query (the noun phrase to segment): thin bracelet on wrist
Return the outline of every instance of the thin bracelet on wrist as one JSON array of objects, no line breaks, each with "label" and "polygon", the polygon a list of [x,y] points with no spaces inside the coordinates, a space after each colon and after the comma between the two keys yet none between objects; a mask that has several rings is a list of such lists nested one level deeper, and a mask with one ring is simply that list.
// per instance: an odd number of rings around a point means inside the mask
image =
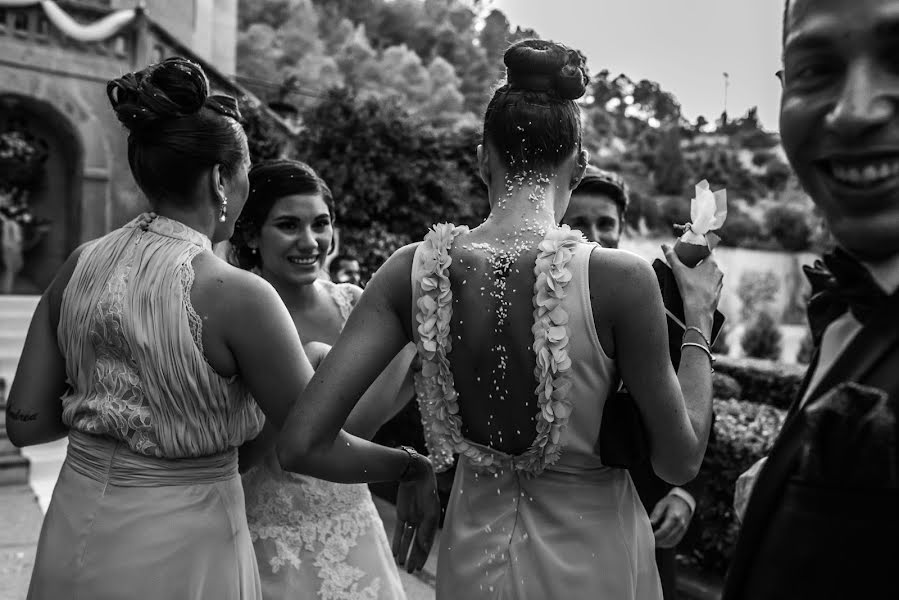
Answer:
[{"label": "thin bracelet on wrist", "polygon": [[417,457],[421,455],[412,447],[403,445],[397,448],[407,452],[408,459],[404,468],[397,481],[404,482],[416,478],[416,474],[411,472],[413,466]]},{"label": "thin bracelet on wrist", "polygon": [[688,346],[696,347],[701,349],[708,355],[712,369],[712,373],[714,370],[715,358],[708,346],[702,344],[691,342],[683,342],[681,346],[681,350]]},{"label": "thin bracelet on wrist", "polygon": [[683,338],[685,338],[687,333],[691,330],[697,332],[708,347],[711,347],[711,342],[700,328],[695,326],[686,326],[684,333]]}]

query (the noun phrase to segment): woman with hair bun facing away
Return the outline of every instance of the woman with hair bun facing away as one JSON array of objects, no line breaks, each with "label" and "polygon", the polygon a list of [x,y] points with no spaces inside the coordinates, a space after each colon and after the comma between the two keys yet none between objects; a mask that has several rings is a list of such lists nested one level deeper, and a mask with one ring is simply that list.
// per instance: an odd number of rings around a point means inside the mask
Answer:
[{"label": "woman with hair bun facing away", "polygon": [[[118,118],[128,130],[128,159],[134,178],[154,210],[77,249],[63,266],[36,308],[10,395],[7,425],[10,441],[21,447],[69,436],[68,452],[42,526],[28,598],[33,600],[137,598],[167,600],[260,600],[259,575],[246,519],[238,462],[250,457],[249,450],[274,446],[274,436],[259,436],[265,419],[277,429],[313,372],[286,307],[269,283],[214,256],[211,245],[229,238],[248,193],[249,154],[235,99],[209,94],[208,80],[199,65],[174,57],[109,82],[106,93]],[[406,454],[397,452],[398,466]]]},{"label": "woman with hair bun facing away", "polygon": [[[497,90],[486,111],[483,142],[478,148],[478,171],[488,187],[491,212],[485,222],[473,230],[444,223],[433,226],[423,241],[398,250],[378,271],[365,290],[343,332],[288,417],[278,445],[283,467],[329,479],[336,475],[318,467],[320,455],[332,453],[345,442],[339,429],[362,393],[402,345],[414,340],[422,365],[421,403],[425,434],[436,468],[445,468],[458,456],[452,493],[441,536],[437,575],[437,600],[587,598],[610,600],[661,600],[662,593],[655,561],[652,526],[626,470],[605,466],[595,451],[605,399],[621,379],[633,395],[647,426],[655,471],[674,485],[694,478],[702,461],[711,422],[711,375],[708,339],[722,277],[712,259],[690,270],[665,248],[681,290],[690,329],[677,375],[670,364],[665,312],[652,266],[633,254],[587,243],[580,233],[558,224],[587,165],[577,103],[589,82],[582,54],[558,43],[524,39],[506,50],[507,83]],[[402,559],[419,523],[420,490],[401,485],[398,497],[399,528],[393,549]]]},{"label": "woman with hair bun facing away", "polygon": [[[212,244],[229,239],[248,195],[249,151],[234,98],[210,95],[207,79],[199,65],[176,57],[108,82],[107,94],[119,120],[128,128],[128,158],[133,177],[154,210],[77,249],[63,266],[35,310],[8,402],[7,433],[18,447],[69,437],[68,453],[42,527],[28,599],[59,599],[260,600],[262,595],[258,568],[249,532],[238,465],[244,470],[270,453],[287,413],[310,379],[313,371],[290,314],[274,288],[264,280],[213,255]],[[348,479],[364,473],[373,481],[402,480],[423,495],[436,494],[433,471],[428,461],[361,440],[353,446],[354,461],[340,464]],[[329,456],[321,456],[323,468],[334,464]]]}]

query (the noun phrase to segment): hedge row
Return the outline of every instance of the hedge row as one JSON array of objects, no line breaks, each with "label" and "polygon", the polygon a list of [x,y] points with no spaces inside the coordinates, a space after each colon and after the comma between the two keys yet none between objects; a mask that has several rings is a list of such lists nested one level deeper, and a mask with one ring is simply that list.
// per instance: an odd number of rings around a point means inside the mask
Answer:
[{"label": "hedge row", "polygon": [[714,437],[708,448],[699,476],[699,490],[696,513],[691,524],[692,535],[678,549],[679,554],[685,555],[690,563],[703,571],[723,576],[726,572],[732,556],[739,531],[739,525],[732,510],[736,479],[757,461],[767,455],[784,421],[785,411],[769,405],[732,399],[713,401],[716,416]]},{"label": "hedge row", "polygon": [[730,377],[739,385],[740,393],[738,399],[769,405],[783,409],[788,408],[798,393],[807,367],[798,365],[788,365],[765,360],[746,358],[736,359],[718,355],[715,367],[716,372]]}]

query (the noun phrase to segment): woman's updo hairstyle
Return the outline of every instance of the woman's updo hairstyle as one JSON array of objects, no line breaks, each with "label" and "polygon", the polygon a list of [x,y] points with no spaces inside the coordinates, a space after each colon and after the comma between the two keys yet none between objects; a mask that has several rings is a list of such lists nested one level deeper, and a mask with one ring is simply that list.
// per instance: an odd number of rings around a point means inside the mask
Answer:
[{"label": "woman's updo hairstyle", "polygon": [[260,255],[250,247],[250,242],[257,237],[275,203],[281,198],[294,195],[320,195],[327,206],[332,222],[335,217],[335,206],[330,188],[308,164],[296,160],[286,159],[273,159],[260,162],[254,165],[249,172],[249,194],[245,205],[235,225],[234,233],[230,241],[231,247],[230,262],[243,269],[250,270],[261,266]]},{"label": "woman's updo hairstyle", "polygon": [[236,100],[228,96],[209,94],[209,82],[200,65],[175,56],[141,70],[110,81],[107,85],[107,95],[119,121],[129,130],[128,145],[129,164],[136,182],[151,201],[178,202],[189,196],[204,171],[219,163],[224,177],[231,177],[245,159],[245,137]]},{"label": "woman's updo hairstyle", "polygon": [[498,150],[506,166],[516,173],[532,170],[540,171],[557,166],[581,145],[581,122],[579,109],[574,101],[585,94],[589,79],[586,68],[586,59],[580,52],[550,41],[534,39],[518,41],[506,50],[504,57],[508,81],[496,91],[487,108],[484,125],[484,140]]}]

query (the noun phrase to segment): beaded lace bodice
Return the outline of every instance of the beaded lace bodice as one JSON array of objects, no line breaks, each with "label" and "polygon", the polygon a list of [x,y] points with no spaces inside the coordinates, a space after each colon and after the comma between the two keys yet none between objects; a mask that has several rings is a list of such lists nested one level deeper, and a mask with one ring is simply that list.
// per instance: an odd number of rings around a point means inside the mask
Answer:
[{"label": "beaded lace bodice", "polygon": [[[250,470],[243,478],[249,527],[254,541],[267,540],[273,544],[273,550],[264,550],[264,556],[257,553],[261,568],[277,573],[283,569],[311,569],[317,577],[318,597],[324,600],[375,600],[381,597],[383,581],[348,559],[350,552],[366,537],[368,545],[383,536],[383,527],[367,486],[363,484],[339,484],[285,471],[280,466],[275,455],[271,453],[262,464]],[[348,318],[355,300],[351,285],[319,280],[318,284],[334,300],[341,317],[341,329]],[[305,584],[311,590],[316,587],[316,582],[309,581]]]},{"label": "beaded lace bodice", "polygon": [[224,379],[206,362],[202,347],[202,321],[191,304],[190,293],[194,278],[192,262],[196,255],[212,248],[209,238],[177,221],[148,214],[93,242],[84,250],[63,295],[58,332],[60,348],[65,357],[70,390],[62,397],[64,423],[75,430],[122,440],[136,453],[165,458],[197,457],[215,454],[236,447],[260,431],[263,416],[239,378]]}]

